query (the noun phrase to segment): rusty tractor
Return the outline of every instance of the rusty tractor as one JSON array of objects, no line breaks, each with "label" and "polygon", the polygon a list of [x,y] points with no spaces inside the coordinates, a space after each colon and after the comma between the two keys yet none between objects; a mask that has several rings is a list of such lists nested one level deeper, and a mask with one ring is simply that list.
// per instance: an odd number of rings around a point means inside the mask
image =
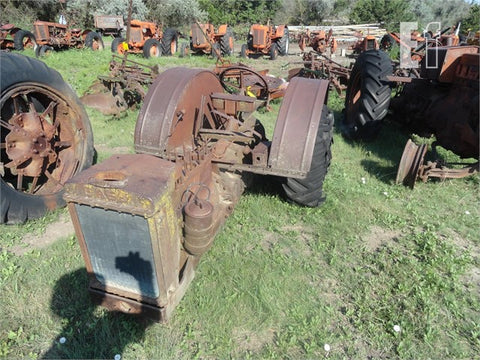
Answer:
[{"label": "rusty tractor", "polygon": [[104,46],[102,38],[97,32],[89,30],[83,30],[76,28],[71,28],[64,24],[41,21],[34,21],[34,32],[37,43],[39,45],[36,50],[36,55],[37,57],[46,55],[49,51],[72,48],[89,48],[93,50],[103,50]]},{"label": "rusty tractor", "polygon": [[93,138],[89,119],[83,107],[69,85],[65,83],[59,73],[35,59],[12,53],[0,52],[1,87],[0,152],[0,223],[19,223],[42,216],[48,211],[65,204],[62,197],[63,187],[66,181],[92,163],[93,155]]},{"label": "rusty tractor", "polygon": [[337,48],[337,42],[333,36],[333,31],[334,30],[330,29],[327,34],[324,30],[310,31],[308,28],[306,32],[299,35],[298,40],[299,47],[302,52],[304,52],[306,47],[310,47],[316,52],[321,54],[325,53],[329,48],[330,54],[334,54]]},{"label": "rusty tractor", "polygon": [[17,27],[13,24],[4,24],[0,26],[0,49],[5,50],[14,50],[21,51],[27,48],[32,48],[35,50],[37,46],[37,43],[34,35],[30,32],[26,30],[21,29]]},{"label": "rusty tractor", "polygon": [[[451,151],[460,157],[477,159],[476,163],[470,163],[462,169],[448,169],[449,165],[438,160],[422,165],[427,147],[407,144],[399,169],[397,181],[412,186],[418,177],[425,181],[430,177],[446,178],[467,176],[478,171],[479,143],[479,46],[450,46],[445,47],[428,47],[420,65],[420,71],[412,72],[413,76],[394,76],[392,63],[387,54],[380,50],[368,51],[361,54],[353,68],[347,90],[345,104],[345,115],[343,121],[343,133],[349,138],[372,139],[378,134],[382,121],[390,110],[393,115],[393,119],[403,125],[410,131],[423,136],[434,135],[436,140],[433,145],[434,156],[438,145]],[[396,90],[396,96],[391,98],[392,88]]]},{"label": "rusty tractor", "polygon": [[190,38],[190,44],[183,43],[180,50],[180,56],[185,56],[188,51],[188,45],[190,51],[195,54],[210,54],[215,58],[219,58],[222,56],[231,56],[234,51],[234,39],[233,34],[228,25],[224,24],[219,26],[218,30],[216,32],[213,25],[208,23],[204,24],[195,23],[191,25]]},{"label": "rusty tractor", "polygon": [[353,50],[353,54],[357,55],[360,54],[365,51],[372,50],[377,50],[379,49],[379,45],[375,36],[373,35],[369,35],[363,36],[360,34],[358,34],[358,39],[349,49]]},{"label": "rusty tractor", "polygon": [[172,55],[176,53],[178,41],[178,32],[174,29],[168,28],[163,31],[162,28],[155,23],[137,20],[133,19],[130,23],[129,40],[122,38],[115,38],[112,42],[111,49],[113,53],[123,54],[128,53],[143,54],[145,58],[156,57],[163,55]]},{"label": "rusty tractor", "polygon": [[[255,117],[255,111],[266,102],[252,97],[227,92],[228,87],[213,72],[201,69],[171,68],[160,74],[150,88],[137,120],[134,139],[136,154],[115,156],[84,171],[69,182],[65,196],[90,279],[89,290],[94,300],[111,310],[150,316],[159,321],[167,321],[195,275],[195,269],[202,255],[212,246],[215,235],[230,214],[253,175],[275,175],[281,182],[287,198],[296,203],[316,207],[324,201],[322,186],[331,158],[333,115],[326,106],[329,81],[300,78],[291,80],[283,99],[271,141],[267,140],[263,126]],[[268,93],[268,85],[258,78],[258,84],[263,83],[263,92]]]},{"label": "rusty tractor", "polygon": [[269,55],[271,60],[275,60],[279,55],[284,56],[288,54],[289,48],[289,31],[287,25],[282,25],[274,26],[270,24],[265,25],[255,24],[251,26],[247,39],[247,44],[242,44],[240,56],[244,58],[252,56]]},{"label": "rusty tractor", "polygon": [[303,54],[303,60],[301,63],[304,67],[290,69],[288,79],[290,80],[296,76],[315,79],[324,79],[329,80],[331,88],[336,90],[338,95],[342,96],[344,90],[346,90],[349,79],[350,78],[351,68],[344,66],[341,64],[322,54],[313,51]]},{"label": "rusty tractor", "polygon": [[117,37],[121,37],[122,33],[125,29],[125,25],[124,23],[123,16],[109,15],[94,15],[94,23],[97,34],[98,32],[102,36],[111,36],[115,38]]}]

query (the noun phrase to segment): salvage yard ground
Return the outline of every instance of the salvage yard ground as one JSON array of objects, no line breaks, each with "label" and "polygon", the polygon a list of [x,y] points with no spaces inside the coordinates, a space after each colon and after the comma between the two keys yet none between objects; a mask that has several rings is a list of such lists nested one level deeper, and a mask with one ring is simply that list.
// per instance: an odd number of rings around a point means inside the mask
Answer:
[{"label": "salvage yard ground", "polygon": [[[95,307],[89,302],[85,267],[65,208],[23,225],[0,225],[0,358],[113,358],[117,353],[124,359],[208,359],[285,358],[289,359],[396,358],[468,359],[477,357],[480,352],[480,212],[479,177],[441,182],[418,183],[414,190],[394,184],[397,164],[409,135],[388,121],[378,140],[370,143],[347,142],[335,129],[332,164],[325,182],[326,203],[318,208],[302,208],[286,202],[270,181],[259,181],[245,193],[217,237],[213,246],[201,259],[195,279],[168,324],[162,325]],[[43,61],[60,72],[81,97],[98,75],[107,75],[110,51],[97,52],[69,50],[52,54]],[[133,153],[133,134],[138,108],[117,117],[104,116],[92,109],[87,109],[93,127],[98,163],[115,153]],[[176,66],[214,68],[214,61],[206,57],[174,57],[145,60],[137,56],[135,60],[166,68]],[[258,70],[269,68],[274,75],[285,77],[299,57],[292,48],[291,55],[273,62],[265,59],[241,60]],[[276,101],[271,112],[260,112],[258,116],[271,135],[279,106]],[[328,105],[335,111],[336,125],[342,115],[343,101],[331,91]]]}]

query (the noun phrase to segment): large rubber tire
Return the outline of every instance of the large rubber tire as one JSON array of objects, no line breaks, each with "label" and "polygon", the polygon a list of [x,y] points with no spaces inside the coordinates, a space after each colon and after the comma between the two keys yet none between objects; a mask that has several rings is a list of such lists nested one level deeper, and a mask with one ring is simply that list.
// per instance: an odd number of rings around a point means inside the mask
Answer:
[{"label": "large rubber tire", "polygon": [[212,46],[211,53],[211,57],[212,55],[213,59],[218,60],[219,57],[221,57],[221,48],[220,44],[216,43],[215,42]]},{"label": "large rubber tire", "polygon": [[155,39],[147,39],[144,44],[143,51],[144,56],[145,58],[156,57],[160,57],[162,54],[162,48],[160,42]]},{"label": "large rubber tire", "polygon": [[19,51],[23,51],[25,47],[31,46],[35,51],[37,47],[38,46],[36,40],[35,36],[30,32],[25,30],[20,30],[15,33],[14,38],[14,46],[15,50]]},{"label": "large rubber tire", "polygon": [[247,44],[242,44],[240,53],[240,57],[243,58],[247,58],[247,48],[248,48]]},{"label": "large rubber tire", "polygon": [[168,56],[173,55],[176,53],[178,45],[178,31],[172,28],[167,28],[164,32],[161,41],[162,50],[162,54]]},{"label": "large rubber tire", "polygon": [[351,73],[347,88],[345,102],[345,110],[342,125],[342,134],[348,138],[354,139],[371,140],[377,136],[381,126],[381,122],[387,114],[391,98],[391,87],[389,82],[385,77],[393,73],[393,69],[391,61],[389,57],[385,52],[378,50],[370,50],[361,53],[357,60]]},{"label": "large rubber tire", "polygon": [[180,48],[179,57],[182,58],[187,56],[189,51],[189,44],[185,43],[182,43]]},{"label": "large rubber tire", "polygon": [[326,198],[323,192],[323,183],[331,161],[331,146],[333,142],[333,131],[334,117],[332,112],[325,105],[322,110],[321,120],[319,126],[316,138],[310,171],[307,174],[306,178],[302,179],[292,178],[285,178],[282,184],[286,197],[291,201],[300,205],[311,207],[316,207],[322,204]]},{"label": "large rubber tire", "polygon": [[[0,141],[2,145],[0,149],[0,161],[3,165],[0,182],[0,223],[20,223],[30,219],[41,217],[48,211],[65,204],[62,196],[64,182],[85,168],[92,164],[94,151],[93,144],[93,136],[90,122],[83,106],[71,87],[66,84],[58,72],[48,67],[42,62],[35,59],[17,54],[0,52],[1,90],[0,105],[2,122]],[[6,138],[12,131],[4,125],[10,124],[15,112],[14,101],[19,113],[31,112],[33,107],[35,112],[40,114],[50,106],[51,111],[49,121],[56,128],[55,135],[52,139],[52,150],[57,154],[57,160],[46,169],[42,169],[42,175],[32,192],[28,192],[27,183],[24,191],[17,186],[18,179],[15,175],[20,164],[11,169],[6,166],[12,161],[7,154],[6,146]],[[28,182],[28,176],[24,176],[23,181]],[[64,141],[70,138],[69,145]]]},{"label": "large rubber tire", "polygon": [[35,54],[37,58],[46,56],[50,53],[54,51],[54,49],[52,46],[46,45],[40,45],[42,46],[37,46],[35,50]]},{"label": "large rubber tire", "polygon": [[284,34],[277,42],[277,46],[279,54],[279,55],[284,56],[288,55],[289,47],[289,31],[287,27],[285,27]]},{"label": "large rubber tire", "polygon": [[112,53],[121,54],[125,53],[121,46],[122,43],[126,41],[124,38],[118,37],[116,38],[114,38],[111,45],[111,49]]},{"label": "large rubber tire", "polygon": [[86,35],[85,42],[85,46],[91,49],[92,50],[103,50],[104,48],[104,44],[101,36],[98,32],[91,31]]},{"label": "large rubber tire", "polygon": [[226,35],[223,35],[220,42],[221,52],[223,56],[230,56],[233,54],[234,50],[234,40],[233,35],[230,29],[228,27],[225,34]]},{"label": "large rubber tire", "polygon": [[277,43],[272,43],[270,49],[269,53],[271,61],[272,60],[276,60],[278,56],[278,48]]}]

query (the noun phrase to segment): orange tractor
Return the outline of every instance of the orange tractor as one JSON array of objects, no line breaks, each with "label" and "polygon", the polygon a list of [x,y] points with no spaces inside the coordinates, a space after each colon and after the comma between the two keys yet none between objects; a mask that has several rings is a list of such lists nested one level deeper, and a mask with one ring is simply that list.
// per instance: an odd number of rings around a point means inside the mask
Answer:
[{"label": "orange tractor", "polygon": [[[218,58],[220,56],[229,56],[233,54],[234,50],[234,38],[232,32],[229,27],[225,24],[219,26],[218,30],[217,32],[211,23],[203,24],[195,23],[191,25],[190,38],[190,46],[189,44],[190,51],[195,54],[211,54],[214,58]],[[180,56],[185,56],[188,51],[188,44],[182,44],[180,51]]]},{"label": "orange tractor", "polygon": [[312,31],[311,32],[308,28],[306,32],[299,35],[299,46],[301,51],[303,52],[307,46],[312,48],[315,51],[322,54],[329,48],[330,48],[331,55],[335,53],[337,47],[337,43],[333,35],[333,31],[334,30],[330,29],[327,34],[324,30]]},{"label": "orange tractor", "polygon": [[31,32],[21,29],[12,24],[4,24],[0,26],[0,49],[12,49],[20,51],[27,47],[32,47],[35,49],[37,45],[35,37]]},{"label": "orange tractor", "polygon": [[359,54],[365,51],[372,50],[376,50],[380,47],[375,36],[373,35],[369,35],[363,36],[361,32],[355,34],[358,38],[358,40],[349,48],[354,51],[352,52],[355,54]]},{"label": "orange tractor", "polygon": [[89,30],[83,30],[75,28],[71,28],[64,24],[41,21],[34,21],[34,33],[38,46],[36,49],[36,57],[45,55],[49,51],[56,49],[71,48],[69,47],[82,48],[87,47],[93,50],[103,50],[104,46],[102,38],[97,32]]},{"label": "orange tractor", "polygon": [[265,25],[255,24],[251,26],[247,40],[247,44],[243,44],[241,48],[241,57],[245,58],[252,55],[269,55],[271,60],[275,60],[278,55],[284,56],[288,54],[289,46],[289,31],[287,26],[285,25],[274,26],[269,24]]},{"label": "orange tractor", "polygon": [[120,37],[116,38],[112,41],[111,50],[115,53],[124,54],[125,52],[132,53],[143,53],[145,58],[156,57],[163,55],[173,55],[177,50],[177,46],[178,34],[176,30],[168,28],[163,31],[156,23],[137,20],[132,20],[130,23],[130,31],[129,40]]}]

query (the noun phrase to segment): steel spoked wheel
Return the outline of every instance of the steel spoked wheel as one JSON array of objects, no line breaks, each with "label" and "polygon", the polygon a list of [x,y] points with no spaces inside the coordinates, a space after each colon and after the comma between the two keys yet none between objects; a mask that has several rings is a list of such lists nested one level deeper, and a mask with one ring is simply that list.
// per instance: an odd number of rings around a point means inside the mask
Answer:
[{"label": "steel spoked wheel", "polygon": [[250,69],[239,66],[233,66],[227,68],[220,73],[219,78],[222,85],[226,91],[230,93],[241,94],[245,93],[246,95],[253,94],[258,99],[263,100],[267,100],[269,95],[269,87],[267,82],[262,75]]},{"label": "steel spoked wheel", "polygon": [[77,97],[63,81],[59,74],[40,63],[42,67],[33,59],[26,60],[18,55],[17,64],[6,61],[5,65],[8,71],[13,67],[23,67],[24,65],[37,66],[37,81],[24,81],[17,83],[2,70],[2,77],[6,80],[2,85],[2,92],[0,100],[1,117],[0,124],[1,133],[0,140],[0,161],[1,189],[0,222],[16,223],[41,216],[47,211],[64,204],[62,197],[63,186],[74,174],[91,164],[93,155],[93,140],[89,120]]}]

